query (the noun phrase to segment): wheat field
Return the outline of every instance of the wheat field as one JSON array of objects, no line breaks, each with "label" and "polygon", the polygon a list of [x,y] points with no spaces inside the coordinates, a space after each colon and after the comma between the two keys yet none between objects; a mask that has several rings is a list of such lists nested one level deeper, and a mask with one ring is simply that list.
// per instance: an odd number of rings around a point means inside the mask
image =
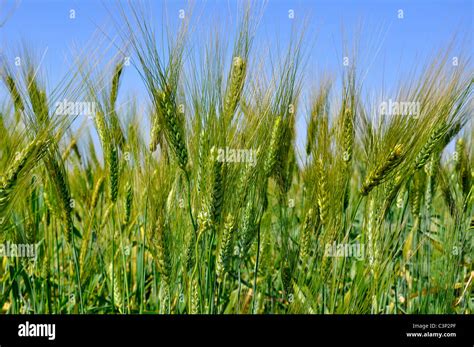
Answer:
[{"label": "wheat field", "polygon": [[[312,84],[304,83],[306,34],[299,30],[283,54],[273,55],[274,65],[260,66],[258,58],[267,53],[252,45],[257,21],[251,6],[242,12],[229,59],[217,34],[209,37],[205,46],[194,50],[188,39],[194,17],[184,20],[179,30],[163,38],[148,18],[146,7],[121,5],[117,11],[120,43],[114,44],[112,59],[97,52],[79,54],[68,74],[56,85],[49,85],[47,76],[39,67],[40,56],[25,46],[19,68],[7,59],[0,60],[0,77],[6,97],[0,103],[0,244],[0,308],[2,313],[89,313],[254,314],[275,313],[354,314],[473,313],[473,236],[474,226],[473,175],[474,153],[472,116],[473,72],[467,54],[453,70],[449,47],[444,47],[423,66],[419,74],[396,87],[395,98],[412,104],[386,104],[386,114],[380,115],[379,104],[362,93],[362,78],[356,65],[343,70],[337,83],[334,78],[323,78]],[[147,92],[145,99],[119,104],[123,77],[135,68]],[[34,257],[19,257],[21,245],[33,245]],[[305,125],[302,131],[297,125],[301,119]],[[103,69],[94,62],[105,60]]]}]

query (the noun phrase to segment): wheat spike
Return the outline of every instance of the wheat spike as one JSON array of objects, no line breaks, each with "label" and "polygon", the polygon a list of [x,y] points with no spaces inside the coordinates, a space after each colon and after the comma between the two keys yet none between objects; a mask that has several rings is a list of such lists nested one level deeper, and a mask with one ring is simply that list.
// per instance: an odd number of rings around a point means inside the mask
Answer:
[{"label": "wheat spike", "polygon": [[166,286],[170,285],[171,266],[171,262],[169,250],[168,245],[169,247],[166,232],[166,225],[161,216],[160,216],[156,224],[154,236],[155,236],[154,244],[156,251],[156,260],[158,269]]},{"label": "wheat spike", "polygon": [[27,146],[27,147],[17,154],[13,161],[7,169],[5,175],[0,178],[0,214],[1,216],[11,198],[12,192],[20,177],[30,163],[34,165],[46,152],[50,141],[40,140],[32,140]]},{"label": "wheat spike", "polygon": [[217,259],[216,270],[218,284],[222,282],[225,274],[229,268],[229,264],[232,254],[233,248],[233,237],[235,229],[234,220],[233,216],[230,213],[226,218],[224,226],[224,232],[223,232],[218,255]]},{"label": "wheat spike", "polygon": [[124,225],[126,226],[130,223],[132,206],[133,200],[133,189],[132,185],[128,182],[127,182],[125,190],[126,190],[125,207],[125,212]]},{"label": "wheat spike", "polygon": [[249,200],[246,205],[242,218],[240,232],[241,233],[240,240],[240,247],[239,254],[242,258],[246,256],[256,236],[257,230],[255,223],[255,209],[253,205],[252,201]]},{"label": "wheat spike", "polygon": [[403,146],[401,144],[397,144],[384,161],[380,164],[372,171],[368,175],[363,184],[361,190],[361,195],[367,195],[371,190],[382,182],[394,169],[400,162],[402,157]]},{"label": "wheat spike", "polygon": [[158,99],[159,113],[163,116],[166,130],[166,135],[168,142],[169,142],[178,161],[178,166],[185,171],[188,159],[188,154],[185,141],[184,132],[184,125],[178,116],[175,100],[173,96],[169,90],[168,90],[159,94]]},{"label": "wheat spike", "polygon": [[327,223],[329,196],[327,184],[327,176],[325,170],[324,164],[322,158],[319,158],[317,162],[317,171],[319,180],[318,181],[317,200],[319,213],[320,221],[322,225],[326,225]]},{"label": "wheat spike", "polygon": [[103,150],[106,151],[109,145],[108,131],[107,124],[105,118],[105,117],[102,111],[98,111],[95,116],[95,123],[99,137],[100,140],[102,145]]},{"label": "wheat spike", "polygon": [[304,263],[309,255],[310,251],[311,239],[315,224],[314,215],[314,211],[311,207],[306,214],[302,228],[301,237],[300,258]]},{"label": "wheat spike", "polygon": [[212,167],[213,179],[212,184],[210,212],[211,214],[211,220],[214,226],[219,221],[222,210],[223,204],[224,195],[223,184],[223,163],[218,159],[217,154],[215,147],[211,148],[211,153],[210,157],[212,161]]},{"label": "wheat spike", "polygon": [[457,172],[460,186],[465,197],[468,195],[471,188],[471,181],[470,166],[469,159],[467,153],[464,139],[460,138],[456,144],[456,159],[457,157],[455,168]]},{"label": "wheat spike", "polygon": [[230,122],[231,118],[234,113],[241,94],[244,82],[245,74],[245,69],[246,65],[244,61],[241,57],[238,56],[233,58],[232,68],[225,98],[224,107],[224,114],[226,121]]},{"label": "wheat spike", "polygon": [[160,118],[158,115],[154,114],[152,117],[151,121],[152,125],[151,127],[150,144],[149,148],[151,152],[155,152],[157,148],[159,143],[160,143],[160,139],[162,128],[160,120]]},{"label": "wheat spike", "polygon": [[92,196],[91,197],[91,207],[93,210],[96,206],[99,198],[100,192],[102,188],[104,181],[104,176],[100,176],[95,185]]},{"label": "wheat spike", "polygon": [[109,174],[110,182],[109,180],[110,196],[111,200],[114,204],[117,200],[118,195],[119,177],[119,168],[117,148],[114,146],[110,146],[109,149],[108,164],[109,162]]},{"label": "wheat spike", "polygon": [[436,127],[432,132],[428,140],[424,145],[420,151],[415,159],[413,167],[414,171],[415,170],[421,169],[426,163],[438,144],[443,140],[446,134],[446,128],[447,130],[446,124],[442,123]]},{"label": "wheat spike", "polygon": [[112,294],[115,307],[121,312],[122,310],[122,293],[120,284],[119,280],[118,271],[116,267],[113,266],[115,265],[111,262],[108,268],[109,281],[110,281],[112,289]]},{"label": "wheat spike", "polygon": [[16,85],[15,81],[12,76],[8,75],[7,74],[4,81],[6,85],[14,104],[16,114],[17,113],[19,113],[24,110],[24,106],[19,92]]},{"label": "wheat spike", "polygon": [[198,283],[196,279],[193,279],[191,286],[191,308],[190,313],[193,314],[198,314],[199,312],[199,294]]},{"label": "wheat spike", "polygon": [[282,120],[280,116],[275,118],[268,151],[268,155],[264,164],[264,169],[265,177],[270,177],[274,170],[277,163],[277,158],[280,144],[282,125]]}]

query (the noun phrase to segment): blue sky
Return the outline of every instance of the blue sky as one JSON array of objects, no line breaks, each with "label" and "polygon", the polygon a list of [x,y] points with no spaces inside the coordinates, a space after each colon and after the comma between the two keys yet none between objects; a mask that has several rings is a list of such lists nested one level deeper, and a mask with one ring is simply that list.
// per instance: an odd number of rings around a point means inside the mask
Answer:
[{"label": "blue sky", "polygon": [[[255,39],[255,48],[284,44],[288,41],[292,26],[307,21],[305,46],[308,56],[305,72],[306,85],[312,85],[321,73],[328,71],[338,77],[344,69],[342,65],[344,38],[349,48],[359,37],[359,67],[365,77],[364,84],[368,91],[384,88],[394,88],[397,81],[403,76],[408,76],[413,67],[424,64],[440,48],[445,47],[454,34],[466,39],[467,54],[472,56],[473,48],[472,38],[474,9],[474,1],[464,0],[399,1],[385,0],[356,1],[342,0],[268,0]],[[0,51],[10,54],[23,42],[40,54],[47,50],[43,63],[48,72],[49,81],[54,81],[68,71],[66,57],[71,55],[71,47],[85,47],[100,27],[113,36],[115,30],[109,15],[115,12],[116,6],[113,1],[81,0],[26,0],[20,1],[0,0],[0,24],[15,4],[20,3],[0,30]],[[194,5],[194,17],[191,22],[195,28],[193,40],[203,40],[203,33],[216,25],[220,27],[223,38],[232,38],[237,16],[237,1],[195,0]],[[152,1],[155,18],[160,19],[164,7],[168,13],[171,31],[179,24],[178,11],[187,7],[187,1]],[[125,75],[121,95],[135,94],[145,97],[143,86],[135,71],[131,68]],[[71,9],[75,10],[75,19],[69,19]],[[289,10],[294,10],[294,19],[289,18]],[[403,11],[403,19],[398,18],[399,10]],[[157,20],[157,28],[163,24]]]},{"label": "blue sky", "polygon": [[[472,39],[474,7],[472,0],[416,0],[399,1],[391,0],[352,1],[346,0],[268,0],[255,42],[257,47],[264,43],[284,42],[288,39],[292,25],[307,19],[307,43],[311,45],[308,64],[309,73],[327,70],[337,73],[342,67],[342,35],[350,45],[354,40],[355,32],[361,27],[361,67],[371,66],[367,77],[369,81],[384,73],[390,82],[392,73],[396,77],[399,71],[409,71],[415,63],[420,63],[449,41],[455,33],[468,37],[469,51],[473,51]],[[45,64],[53,75],[64,72],[64,57],[71,54],[71,46],[83,47],[101,26],[113,35],[114,29],[109,14],[114,11],[114,1],[80,0],[0,0],[0,21],[16,3],[20,4],[0,31],[0,44],[3,50],[13,50],[21,42],[25,42],[39,53],[48,48]],[[229,27],[234,28],[236,19],[236,1],[196,0],[194,12],[195,18],[192,22],[197,34],[217,24],[230,36]],[[161,18],[161,12],[165,6],[172,25],[178,23],[178,10],[187,7],[187,1],[152,1],[156,18]],[[71,21],[68,13],[73,8],[77,17]],[[397,18],[399,8],[404,11],[404,19]],[[295,18],[291,20],[288,15],[289,9],[294,10]]]}]

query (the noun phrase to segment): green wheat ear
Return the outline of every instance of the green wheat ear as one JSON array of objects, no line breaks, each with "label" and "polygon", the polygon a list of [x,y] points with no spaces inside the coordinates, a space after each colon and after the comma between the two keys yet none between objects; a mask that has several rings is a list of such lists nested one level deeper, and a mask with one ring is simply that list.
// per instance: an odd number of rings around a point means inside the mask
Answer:
[{"label": "green wheat ear", "polygon": [[[256,181],[257,170],[257,166],[253,166],[249,164],[247,164],[240,174],[237,190],[237,196],[240,204],[244,204],[248,194],[251,187],[252,183]],[[257,151],[260,152],[260,149]]]},{"label": "green wheat ear", "polygon": [[245,257],[250,249],[253,242],[257,233],[257,228],[255,222],[255,216],[256,212],[252,202],[250,199],[247,202],[242,218],[241,224],[239,232],[240,233],[239,248],[240,248],[239,253],[241,258]]},{"label": "green wheat ear", "polygon": [[188,271],[192,270],[195,264],[195,259],[194,254],[195,256],[196,237],[195,233],[190,233],[188,237],[186,249],[186,255],[185,259],[186,263],[185,267],[187,271]]},{"label": "green wheat ear", "polygon": [[123,60],[115,66],[109,99],[110,109],[110,118],[111,132],[116,143],[122,148],[125,142],[125,137],[122,128],[121,128],[119,119],[117,114],[116,107],[117,96],[123,69]]},{"label": "green wheat ear", "polygon": [[417,171],[413,177],[412,184],[412,188],[410,194],[410,205],[412,214],[415,220],[420,218],[422,201],[424,191],[425,183],[425,174],[421,171]]},{"label": "green wheat ear", "polygon": [[218,159],[217,149],[214,146],[211,150],[210,156],[212,167],[212,180],[210,209],[211,219],[212,224],[214,225],[218,224],[221,215],[223,204],[224,198],[223,175],[223,162]]},{"label": "green wheat ear", "polygon": [[198,233],[199,235],[211,229],[214,225],[211,218],[210,214],[208,211],[207,206],[203,206],[203,210],[199,212],[197,219]]},{"label": "green wheat ear", "polygon": [[108,275],[110,283],[111,283],[113,299],[115,307],[121,312],[122,308],[122,293],[119,275],[118,277],[119,272],[112,262],[109,264],[108,271]]},{"label": "green wheat ear", "polygon": [[46,152],[50,142],[46,140],[33,140],[15,157],[13,161],[7,169],[5,175],[0,178],[0,215],[2,214],[11,198],[14,187],[18,182],[22,173],[26,170],[30,163],[34,165],[37,163]]},{"label": "green wheat ear", "polygon": [[174,154],[178,161],[178,165],[182,170],[186,170],[186,167],[188,159],[188,154],[186,146],[185,137],[184,124],[179,118],[174,97],[168,89],[158,95],[158,104],[160,112],[164,120],[166,132],[165,132],[167,139],[170,144]]},{"label": "green wheat ear", "polygon": [[438,144],[443,140],[446,134],[447,129],[446,124],[442,122],[432,131],[428,140],[424,145],[418,154],[416,158],[413,166],[414,170],[421,169],[427,162],[430,156],[433,152]]},{"label": "green wheat ear", "polygon": [[230,260],[232,256],[233,246],[233,237],[235,229],[235,225],[233,216],[230,213],[226,218],[224,226],[224,232],[223,232],[218,255],[217,259],[216,270],[217,279],[218,283],[222,282],[225,274],[229,269]]},{"label": "green wheat ear", "polygon": [[468,195],[471,188],[471,179],[470,166],[469,159],[467,153],[464,138],[459,138],[456,144],[456,152],[457,158],[455,168],[457,172],[459,180],[460,185],[462,189],[464,196]]},{"label": "green wheat ear", "polygon": [[320,221],[323,226],[327,225],[328,220],[329,202],[329,195],[328,188],[327,175],[324,164],[322,158],[318,158],[317,165],[318,180],[317,201]]},{"label": "green wheat ear", "polygon": [[129,181],[127,182],[125,190],[126,190],[125,207],[125,212],[124,225],[127,226],[130,222],[131,217],[131,213],[133,198],[133,188]]},{"label": "green wheat ear", "polygon": [[93,193],[91,197],[91,208],[93,209],[96,207],[99,197],[104,181],[104,176],[100,176],[96,183],[94,187]]},{"label": "green wheat ear", "polygon": [[351,165],[353,153],[354,137],[354,117],[353,113],[350,108],[345,108],[343,116],[342,143],[343,151],[342,155],[343,167],[343,183],[344,187],[343,194],[343,209],[346,210],[348,206],[350,197],[350,191],[351,169]]},{"label": "green wheat ear", "polygon": [[49,121],[48,107],[48,103],[45,91],[41,89],[40,85],[38,83],[35,76],[31,70],[28,75],[28,86],[27,90],[31,102],[31,106],[34,114],[36,118],[40,124],[47,124]]},{"label": "green wheat ear", "polygon": [[191,285],[191,308],[190,313],[193,314],[198,314],[199,312],[199,302],[200,304],[199,297],[199,292],[198,283],[196,279],[193,279]]},{"label": "green wheat ear", "polygon": [[206,178],[207,170],[207,163],[206,159],[207,159],[206,153],[207,145],[207,135],[205,130],[201,130],[199,137],[198,155],[197,184],[197,190],[200,194],[205,191],[205,186],[207,182],[207,176]]},{"label": "green wheat ear", "polygon": [[353,150],[354,134],[354,122],[353,115],[350,109],[346,109],[344,113],[343,128],[343,150],[344,148],[343,157],[343,162],[349,163],[352,159]]},{"label": "green wheat ear", "polygon": [[282,120],[280,116],[275,119],[274,123],[270,141],[267,158],[264,164],[264,173],[266,178],[270,177],[274,170],[277,163],[277,160],[280,143],[282,127]]},{"label": "green wheat ear", "polygon": [[286,299],[288,299],[289,298],[293,291],[293,284],[292,286],[293,280],[293,275],[290,268],[288,261],[284,261],[282,265],[281,272],[281,278],[284,291],[286,295]]},{"label": "green wheat ear", "polygon": [[154,244],[156,252],[155,257],[158,269],[167,287],[170,283],[171,267],[171,256],[169,246],[167,231],[167,227],[162,217],[160,216],[157,221],[155,229],[154,238],[155,236]]},{"label": "green wheat ear", "polygon": [[19,92],[18,91],[15,81],[12,76],[8,75],[5,78],[5,83],[12,99],[14,104],[16,114],[17,113],[21,113],[19,112],[24,111],[24,106]]},{"label": "green wheat ear", "polygon": [[385,159],[382,163],[381,163],[373,170],[369,173],[362,186],[360,194],[367,195],[371,190],[382,182],[397,166],[401,161],[403,150],[403,145],[397,144],[394,148]]},{"label": "green wheat ear", "polygon": [[241,94],[244,82],[245,76],[245,71],[246,65],[244,61],[241,57],[237,56],[238,57],[234,57],[232,67],[230,78],[225,98],[224,109],[224,116],[227,121],[230,122],[231,118],[234,113]]},{"label": "green wheat ear", "polygon": [[105,118],[105,117],[102,111],[98,111],[96,115],[95,116],[95,123],[99,137],[100,140],[104,151],[108,148],[109,144],[108,130],[107,125]]},{"label": "green wheat ear", "polygon": [[119,177],[119,165],[118,152],[115,146],[111,145],[109,148],[108,161],[109,162],[110,194],[111,201],[114,203],[116,202],[118,197]]},{"label": "green wheat ear", "polygon": [[309,255],[310,251],[311,240],[312,234],[314,230],[315,224],[315,215],[314,211],[311,207],[306,214],[302,228],[301,239],[300,258],[303,263],[305,262]]},{"label": "green wheat ear", "polygon": [[121,62],[115,66],[114,72],[112,80],[112,83],[110,95],[110,103],[112,108],[114,108],[117,99],[120,80],[122,74],[123,68],[123,61]]},{"label": "green wheat ear", "polygon": [[59,201],[61,209],[61,215],[63,222],[66,227],[66,238],[69,243],[72,241],[74,226],[72,216],[73,208],[71,203],[72,199],[70,189],[68,183],[66,174],[60,162],[54,157],[50,156],[46,161],[46,165],[47,167],[56,191]]},{"label": "green wheat ear", "polygon": [[150,141],[149,149],[152,152],[156,151],[157,147],[160,142],[160,139],[162,128],[159,115],[154,114],[151,121],[152,123]]}]

